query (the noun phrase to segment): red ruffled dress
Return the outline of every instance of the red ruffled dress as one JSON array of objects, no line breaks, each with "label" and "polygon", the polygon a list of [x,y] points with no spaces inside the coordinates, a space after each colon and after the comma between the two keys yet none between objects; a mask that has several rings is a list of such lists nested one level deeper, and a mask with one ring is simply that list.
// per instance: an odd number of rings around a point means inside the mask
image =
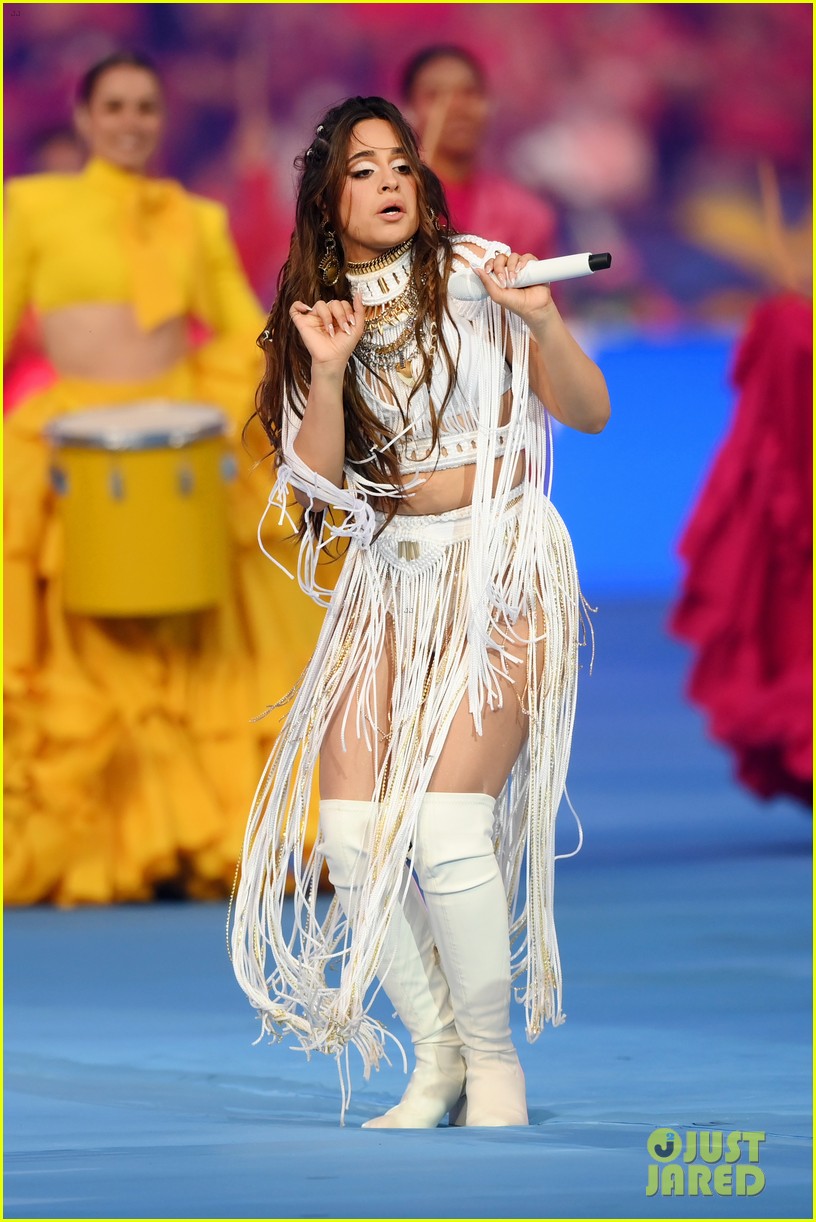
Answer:
[{"label": "red ruffled dress", "polygon": [[787,294],[772,298],[754,310],[737,352],[732,378],[739,396],[732,426],[720,450],[679,546],[688,570],[670,620],[671,631],[694,646],[696,653],[688,684],[688,695],[706,712],[711,736],[732,751],[739,781],[765,800],[784,794],[810,804],[812,790],[812,302],[802,296]]}]

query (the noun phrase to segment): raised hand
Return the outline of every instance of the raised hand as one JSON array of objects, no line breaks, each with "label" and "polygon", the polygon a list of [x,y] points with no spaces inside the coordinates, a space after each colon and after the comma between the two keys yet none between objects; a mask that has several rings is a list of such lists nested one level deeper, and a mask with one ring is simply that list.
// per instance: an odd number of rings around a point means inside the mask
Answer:
[{"label": "raised hand", "polygon": [[555,308],[549,286],[545,284],[516,289],[513,285],[517,273],[528,263],[537,257],[529,253],[522,255],[512,252],[508,255],[500,253],[487,263],[483,269],[478,268],[473,269],[482,281],[490,297],[504,308],[518,315],[530,326],[546,317],[549,312]]},{"label": "raised hand", "polygon": [[320,300],[309,306],[297,300],[290,309],[290,316],[302,339],[312,359],[312,364],[345,366],[363,334],[365,317],[361,296],[357,293],[352,302],[337,300],[326,302]]}]

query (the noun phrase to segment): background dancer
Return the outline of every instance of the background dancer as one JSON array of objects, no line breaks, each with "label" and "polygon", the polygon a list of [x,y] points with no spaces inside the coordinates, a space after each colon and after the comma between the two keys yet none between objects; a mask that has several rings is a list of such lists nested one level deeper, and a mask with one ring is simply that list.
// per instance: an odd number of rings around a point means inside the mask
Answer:
[{"label": "background dancer", "polygon": [[[13,179],[6,187],[5,341],[8,351],[25,311],[32,309],[53,377],[14,408],[5,424],[5,564],[6,902],[102,903],[150,898],[159,884],[199,897],[224,894],[230,885],[253,780],[275,737],[272,721],[252,723],[270,679],[286,690],[298,675],[318,632],[318,609],[291,607],[287,580],[258,553],[256,529],[264,498],[262,477],[250,478],[253,461],[239,440],[260,368],[251,345],[264,317],[239,264],[221,205],[188,193],[178,182],[148,176],[165,126],[164,92],[152,63],[139,55],[117,53],[91,68],[80,83],[75,119],[91,156],[81,173],[47,173]],[[76,411],[159,400],[164,404],[214,403],[232,424],[228,445],[238,473],[227,494],[230,567],[226,590],[216,605],[194,613],[105,616],[72,613],[65,605],[66,562],[58,499],[50,483],[47,425]],[[268,449],[260,427],[254,437],[256,458]],[[85,548],[95,546],[92,518]]]},{"label": "background dancer", "polygon": [[419,51],[403,68],[401,91],[407,116],[420,136],[422,157],[441,180],[451,212],[450,222],[463,232],[497,233],[517,251],[533,250],[539,259],[555,254],[557,222],[555,210],[550,204],[506,176],[489,170],[484,163],[484,144],[492,106],[483,68],[476,58],[464,48],[453,44],[436,44]]}]

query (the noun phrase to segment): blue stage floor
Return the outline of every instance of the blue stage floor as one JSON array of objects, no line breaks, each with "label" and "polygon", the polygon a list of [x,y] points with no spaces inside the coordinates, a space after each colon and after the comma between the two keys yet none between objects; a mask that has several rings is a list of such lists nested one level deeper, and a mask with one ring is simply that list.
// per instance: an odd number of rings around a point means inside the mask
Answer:
[{"label": "blue stage floor", "polygon": [[[681,698],[686,653],[663,634],[663,603],[610,603],[596,618],[599,647],[595,676],[583,680],[570,789],[587,838],[580,856],[559,866],[557,900],[568,1022],[530,1046],[523,1042],[520,1011],[514,1016],[528,1083],[531,1125],[528,1129],[403,1132],[360,1131],[359,1123],[397,1098],[405,1082],[395,1068],[356,1086],[345,1129],[338,1126],[339,1100],[334,1062],[324,1058],[309,1063],[285,1046],[252,1046],[256,1022],[232,978],[224,941],[225,905],[176,904],[80,911],[18,910],[6,914],[6,1218],[811,1218],[810,1017],[810,817],[791,804],[760,805],[731,783],[727,757],[706,741],[700,718]],[[764,1133],[758,1156],[766,1187],[755,1195],[647,1196],[649,1134],[659,1129]],[[575,839],[571,816],[562,812],[564,850]]]}]

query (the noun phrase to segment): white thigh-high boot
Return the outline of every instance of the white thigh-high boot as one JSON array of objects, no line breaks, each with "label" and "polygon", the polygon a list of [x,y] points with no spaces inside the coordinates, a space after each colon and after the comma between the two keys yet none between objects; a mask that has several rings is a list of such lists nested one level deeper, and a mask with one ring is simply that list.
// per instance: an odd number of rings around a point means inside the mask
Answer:
[{"label": "white thigh-high boot", "polygon": [[456,1123],[472,1126],[528,1125],[524,1077],[512,1040],[509,1019],[511,983],[507,897],[492,843],[495,799],[486,794],[428,793],[423,801],[418,822],[414,864],[426,900],[431,927],[451,993],[456,1026],[462,1040],[466,1071],[466,1105]]},{"label": "white thigh-high boot", "polygon": [[[448,985],[439,963],[424,902],[412,878],[402,905],[394,908],[381,951],[384,972],[380,983],[411,1037],[417,1062],[402,1100],[383,1115],[367,1121],[362,1127],[403,1128],[434,1128],[462,1097],[465,1071],[461,1040],[456,1030]],[[324,800],[320,802],[321,846],[327,861],[330,878],[343,909],[348,913],[350,889],[365,876],[377,807],[374,803],[348,800]]]}]

